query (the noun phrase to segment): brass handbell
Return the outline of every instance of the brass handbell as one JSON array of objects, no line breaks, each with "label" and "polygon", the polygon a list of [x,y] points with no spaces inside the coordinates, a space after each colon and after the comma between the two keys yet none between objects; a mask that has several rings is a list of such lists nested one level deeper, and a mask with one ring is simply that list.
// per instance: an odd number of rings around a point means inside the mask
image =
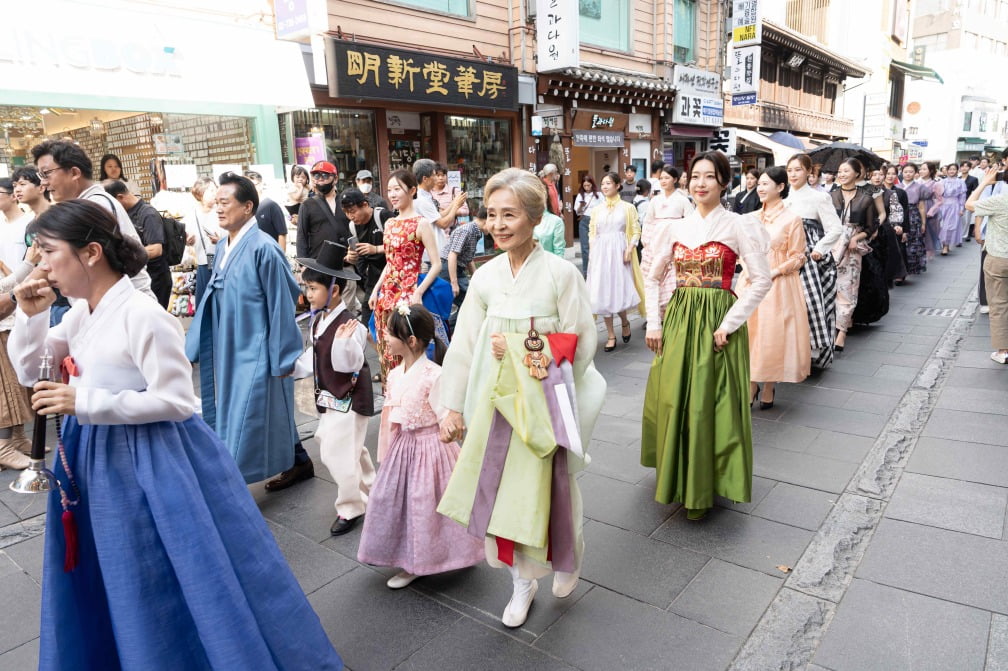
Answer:
[{"label": "brass handbell", "polygon": [[[54,474],[46,467],[45,458],[46,426],[47,416],[36,413],[34,425],[30,457],[30,464],[10,485],[10,489],[17,493],[31,494],[47,492],[55,488],[57,484]],[[47,381],[51,379],[52,371],[52,354],[47,352],[41,356],[39,381]]]}]

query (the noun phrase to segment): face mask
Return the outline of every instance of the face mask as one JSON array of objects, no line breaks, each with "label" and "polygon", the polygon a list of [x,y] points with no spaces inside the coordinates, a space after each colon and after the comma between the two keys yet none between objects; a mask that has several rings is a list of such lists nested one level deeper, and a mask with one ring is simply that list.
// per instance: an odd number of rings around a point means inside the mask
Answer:
[{"label": "face mask", "polygon": [[372,190],[372,184],[368,183],[364,183],[358,185],[359,190],[364,194],[369,194]]},{"label": "face mask", "polygon": [[328,182],[317,182],[315,186],[316,191],[322,195],[326,195],[332,191],[334,187],[334,181],[330,181]]}]

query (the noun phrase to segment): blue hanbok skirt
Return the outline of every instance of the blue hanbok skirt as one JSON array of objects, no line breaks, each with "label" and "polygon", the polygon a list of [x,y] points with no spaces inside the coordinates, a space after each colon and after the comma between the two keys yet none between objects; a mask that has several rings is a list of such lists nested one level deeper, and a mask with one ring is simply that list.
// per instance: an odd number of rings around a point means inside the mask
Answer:
[{"label": "blue hanbok skirt", "polygon": [[[72,508],[78,530],[79,564],[73,572],[64,572],[65,542],[59,494],[52,491],[46,525],[42,595],[40,669],[76,671],[130,669],[149,671],[221,669],[342,669],[342,663],[277,546],[225,445],[201,418],[193,417],[183,422],[163,422],[135,425],[80,425],[73,416],[66,419],[62,433],[68,462],[80,490],[80,503]],[[57,458],[54,471],[65,489],[72,494],[65,470]]]}]

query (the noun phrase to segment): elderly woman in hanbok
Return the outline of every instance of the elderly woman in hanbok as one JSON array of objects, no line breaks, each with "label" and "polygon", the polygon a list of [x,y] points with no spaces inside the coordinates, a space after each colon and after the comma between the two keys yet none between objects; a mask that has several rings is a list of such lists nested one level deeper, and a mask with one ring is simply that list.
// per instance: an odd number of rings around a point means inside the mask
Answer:
[{"label": "elderly woman in hanbok", "polygon": [[799,273],[805,298],[810,334],[810,348],[816,351],[812,357],[812,366],[823,369],[828,368],[833,360],[833,345],[835,336],[837,268],[831,250],[841,235],[842,227],[828,193],[808,186],[808,177],[812,174],[813,165],[808,154],[800,153],[791,157],[786,166],[789,188],[784,204],[802,220],[806,241],[807,262],[801,266]]},{"label": "elderly woman in hanbok", "polygon": [[962,224],[962,215],[966,198],[966,182],[958,176],[958,165],[950,162],[945,169],[946,175],[940,184],[942,190],[941,203],[938,214],[940,218],[940,226],[939,239],[941,246],[941,255],[947,255],[953,245],[961,246],[963,237]]},{"label": "elderly woman in hanbok", "polygon": [[[731,168],[724,154],[716,151],[698,154],[690,168],[690,189],[697,209],[685,218],[669,224],[656,246],[657,253],[646,281],[648,311],[647,344],[655,353],[646,388],[642,423],[641,464],[656,469],[656,500],[662,503],[683,502],[689,519],[702,519],[718,495],[740,502],[751,500],[752,448],[749,385],[749,342],[744,322],[768,292],[772,281],[767,259],[769,238],[764,228],[751,218],[725,211],[720,198],[731,183]],[[660,279],[667,273],[672,273],[677,285],[662,321],[657,306]],[[737,301],[730,288],[737,260],[746,263],[750,287]]]},{"label": "elderly woman in hanbok", "polygon": [[585,465],[584,453],[605,395],[606,383],[592,363],[598,342],[586,283],[574,265],[547,252],[533,239],[533,231],[546,207],[546,190],[534,175],[519,169],[507,169],[491,178],[484,189],[488,228],[498,247],[506,252],[483,265],[473,275],[441,376],[441,404],[450,410],[441,423],[441,440],[458,440],[469,424],[459,458],[438,510],[467,527],[470,534],[485,539],[489,565],[510,570],[514,591],[501,619],[506,626],[517,627],[524,622],[541,577],[554,571],[552,594],[565,598],[576,588],[583,555],[581,496],[574,475]]},{"label": "elderly woman in hanbok", "polygon": [[[760,409],[765,410],[774,406],[776,382],[800,383],[809,375],[811,364],[807,309],[798,270],[806,263],[806,240],[802,219],[784,205],[781,196],[787,194],[788,176],[784,168],[775,166],[764,171],[758,179],[756,190],[762,206],[757,216],[771,238],[768,259],[771,271],[771,288],[747,321],[750,355],[751,394],[753,401],[759,393]],[[744,268],[738,284],[740,295],[749,290],[748,268]]]},{"label": "elderly woman in hanbok", "polygon": [[[665,164],[660,171],[659,178],[661,192],[650,200],[648,215],[642,229],[641,239],[643,244],[640,267],[642,274],[646,277],[652,266],[654,257],[662,251],[655,248],[655,242],[666,238],[662,233],[666,227],[692,213],[695,208],[692,202],[678,191],[677,186],[680,172],[670,164]],[[663,319],[666,308],[675,288],[674,274],[667,271],[658,282],[658,291],[657,295],[659,319]]]},{"label": "elderly woman in hanbok", "polygon": [[[115,218],[99,205],[84,199],[56,203],[30,225],[43,251],[39,269],[15,290],[18,307],[9,349],[22,384],[34,384],[40,375],[40,355],[48,354],[70,384],[38,381],[32,403],[41,415],[65,415],[54,468],[59,487],[50,491],[43,558],[40,670],[140,669],[158,671],[225,669],[340,669],[344,667],[278,548],[226,446],[194,410],[196,401],[180,323],[128,280],[146,264],[147,256],[140,244],[120,234]],[[65,296],[78,299],[60,324],[50,330],[48,314],[56,285]]]},{"label": "elderly woman in hanbok", "polygon": [[600,186],[606,201],[592,211],[589,232],[591,253],[586,277],[593,312],[603,317],[608,337],[603,351],[610,352],[616,348],[616,336],[614,328],[614,315],[618,314],[621,320],[623,342],[628,343],[632,337],[627,314],[629,309],[640,306],[643,302],[643,282],[635,249],[641,234],[637,210],[634,205],[621,199],[619,175],[611,172],[602,177]]}]

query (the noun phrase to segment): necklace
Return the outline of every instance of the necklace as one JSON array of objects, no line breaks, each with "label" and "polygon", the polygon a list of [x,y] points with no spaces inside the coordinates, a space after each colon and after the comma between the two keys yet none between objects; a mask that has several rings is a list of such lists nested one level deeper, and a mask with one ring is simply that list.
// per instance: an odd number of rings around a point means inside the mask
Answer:
[{"label": "necklace", "polygon": [[858,186],[852,187],[854,188],[849,189],[842,187],[841,188],[842,191],[845,192],[853,192],[857,191]]}]

